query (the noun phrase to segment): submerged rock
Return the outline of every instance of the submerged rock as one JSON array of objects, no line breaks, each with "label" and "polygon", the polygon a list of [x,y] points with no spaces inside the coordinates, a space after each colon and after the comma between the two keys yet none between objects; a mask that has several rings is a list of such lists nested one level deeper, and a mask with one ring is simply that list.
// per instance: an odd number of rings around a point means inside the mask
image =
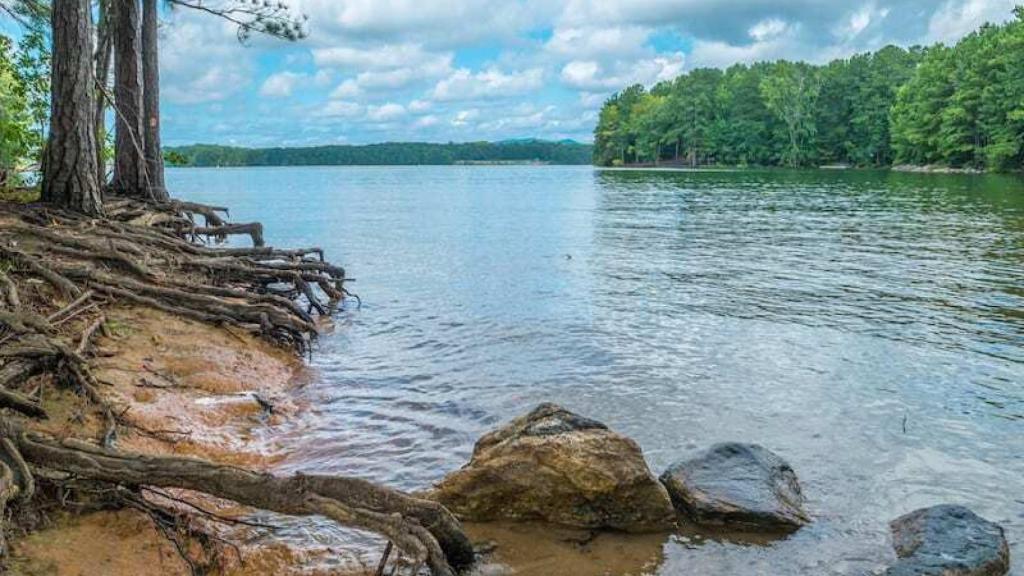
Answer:
[{"label": "submerged rock", "polygon": [[1001,576],[1007,573],[1010,565],[1008,545],[1001,527],[980,517],[965,507],[954,505],[941,505],[915,511],[898,518],[891,523],[893,542],[899,560],[886,571],[885,576]]},{"label": "submerged rock", "polygon": [[604,528],[636,532],[665,530],[672,528],[674,513],[667,493],[649,470],[638,445],[632,440],[610,430],[602,423],[575,414],[555,404],[542,404],[528,414],[484,436],[477,442],[470,463],[444,479],[430,495],[462,518],[473,521],[513,520],[518,521],[539,520],[568,526],[593,529]]},{"label": "submerged rock", "polygon": [[721,443],[691,459],[679,462],[668,469],[661,477],[677,509],[698,523],[730,526],[742,529],[765,530],[794,530],[809,522],[809,518],[803,509],[804,499],[794,471],[783,459],[763,447],[753,444]]}]

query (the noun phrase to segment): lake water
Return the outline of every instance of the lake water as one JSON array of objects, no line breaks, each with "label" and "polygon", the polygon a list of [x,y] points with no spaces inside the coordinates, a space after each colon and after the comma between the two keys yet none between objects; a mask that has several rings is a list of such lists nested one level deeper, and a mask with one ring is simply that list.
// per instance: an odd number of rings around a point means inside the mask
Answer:
[{"label": "lake water", "polygon": [[[890,560],[887,520],[918,507],[946,502],[963,503],[1007,528],[1019,576],[1024,564],[1024,181],[1015,178],[854,172],[713,171],[705,172],[598,171],[588,167],[327,167],[169,170],[169,185],[177,196],[231,207],[233,221],[263,221],[269,243],[282,247],[318,245],[348,270],[364,306],[341,313],[336,332],[321,339],[313,359],[315,380],[299,392],[311,406],[307,416],[279,431],[292,455],[285,469],[360,475],[409,490],[424,488],[467,461],[478,435],[543,401],[554,401],[638,440],[655,475],[689,451],[727,440],[760,442],[789,460],[801,479],[815,523],[784,540],[760,546],[728,538],[674,537],[664,543],[655,573],[723,575],[861,574]],[[321,525],[314,536],[328,543],[342,536]]]}]

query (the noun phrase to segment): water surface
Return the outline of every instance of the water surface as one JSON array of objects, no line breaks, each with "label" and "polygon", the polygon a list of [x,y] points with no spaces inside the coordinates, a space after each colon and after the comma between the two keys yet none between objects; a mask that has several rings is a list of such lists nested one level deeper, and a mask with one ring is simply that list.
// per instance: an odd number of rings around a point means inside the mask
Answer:
[{"label": "water surface", "polygon": [[[336,332],[321,339],[313,361],[317,376],[300,394],[311,404],[309,417],[278,432],[292,452],[287,469],[360,475],[406,489],[424,488],[465,462],[478,435],[542,401],[559,402],[638,440],[655,474],[691,450],[728,440],[759,442],[787,458],[799,473],[815,523],[789,538],[762,546],[727,539],[677,536],[665,543],[656,574],[864,574],[890,560],[887,520],[918,507],[945,502],[963,503],[1006,527],[1017,566],[1024,564],[1024,181],[1009,177],[839,172],[674,172],[596,171],[587,167],[371,167],[367,168],[171,169],[167,177],[177,196],[231,207],[234,221],[261,220],[269,242],[279,246],[319,245],[348,269],[364,305],[341,314]],[[342,536],[320,525],[315,536],[328,543]]]}]

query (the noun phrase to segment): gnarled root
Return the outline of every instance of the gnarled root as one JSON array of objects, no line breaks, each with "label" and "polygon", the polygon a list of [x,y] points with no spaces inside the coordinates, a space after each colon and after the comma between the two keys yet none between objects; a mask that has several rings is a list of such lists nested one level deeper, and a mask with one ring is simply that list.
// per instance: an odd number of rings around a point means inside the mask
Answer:
[{"label": "gnarled root", "polygon": [[254,507],[291,515],[323,515],[343,525],[380,533],[385,536],[400,550],[418,562],[425,562],[434,575],[453,575],[455,569],[469,565],[473,558],[473,551],[458,522],[447,510],[437,504],[361,480],[341,477],[296,475],[281,477],[189,458],[147,456],[107,450],[78,440],[68,439],[61,441],[44,434],[24,431],[10,421],[0,424],[0,435],[9,440],[31,465],[71,474],[78,478],[131,486],[148,486],[189,489]]},{"label": "gnarled root", "polygon": [[[160,436],[124,419],[124,412],[107,403],[86,359],[93,335],[104,328],[102,305],[124,301],[215,324],[241,327],[305,353],[318,330],[314,313],[328,316],[345,297],[345,270],[326,262],[321,248],[281,250],[263,246],[262,227],[257,224],[229,225],[219,216],[225,209],[184,202],[149,203],[130,199],[110,199],[106,203],[107,218],[96,219],[48,208],[32,207],[17,209],[20,221],[0,227],[0,407],[30,418],[48,417],[40,401],[44,378],[32,392],[24,385],[41,373],[52,373],[56,383],[68,386],[87,398],[106,423],[95,444],[31,431],[10,412],[0,412],[0,529],[7,505],[29,498],[35,490],[34,472],[48,488],[70,482],[87,483],[116,502],[145,511],[182,551],[179,518],[140,495],[146,487],[188,489],[283,514],[327,516],[341,524],[382,534],[416,565],[426,564],[435,575],[448,575],[473,563],[473,551],[456,518],[439,504],[355,478],[300,475],[281,477],[194,459],[131,454],[112,449],[120,427]],[[251,234],[254,248],[216,248],[196,243],[196,234],[222,238],[235,233]],[[195,226],[196,213],[206,218],[205,227]],[[22,293],[15,281],[27,279]],[[183,536],[194,535],[186,524]]]}]

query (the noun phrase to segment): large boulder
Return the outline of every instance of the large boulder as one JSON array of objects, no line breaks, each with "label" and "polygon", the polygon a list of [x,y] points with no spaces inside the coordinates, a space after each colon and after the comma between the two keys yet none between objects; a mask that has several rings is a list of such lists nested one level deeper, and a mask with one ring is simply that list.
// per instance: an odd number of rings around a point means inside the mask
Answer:
[{"label": "large boulder", "polygon": [[942,505],[920,509],[900,517],[890,523],[894,547],[899,560],[887,570],[886,576],[1002,576],[1009,571],[1010,562],[1008,545],[1001,527],[980,517],[965,507],[954,505]]},{"label": "large boulder", "polygon": [[555,404],[542,404],[528,414],[484,436],[476,443],[470,463],[444,479],[430,495],[460,517],[472,521],[512,520],[517,521],[537,520],[586,529],[613,529],[634,532],[645,532],[671,529],[674,523],[674,513],[667,493],[650,471],[637,444],[632,440],[610,430],[602,423],[575,414]]},{"label": "large boulder", "polygon": [[674,464],[660,477],[677,509],[699,524],[724,525],[744,530],[788,531],[797,529],[810,521],[803,508],[804,499],[794,471],[783,459],[759,445],[736,443],[720,443],[694,457]]}]

